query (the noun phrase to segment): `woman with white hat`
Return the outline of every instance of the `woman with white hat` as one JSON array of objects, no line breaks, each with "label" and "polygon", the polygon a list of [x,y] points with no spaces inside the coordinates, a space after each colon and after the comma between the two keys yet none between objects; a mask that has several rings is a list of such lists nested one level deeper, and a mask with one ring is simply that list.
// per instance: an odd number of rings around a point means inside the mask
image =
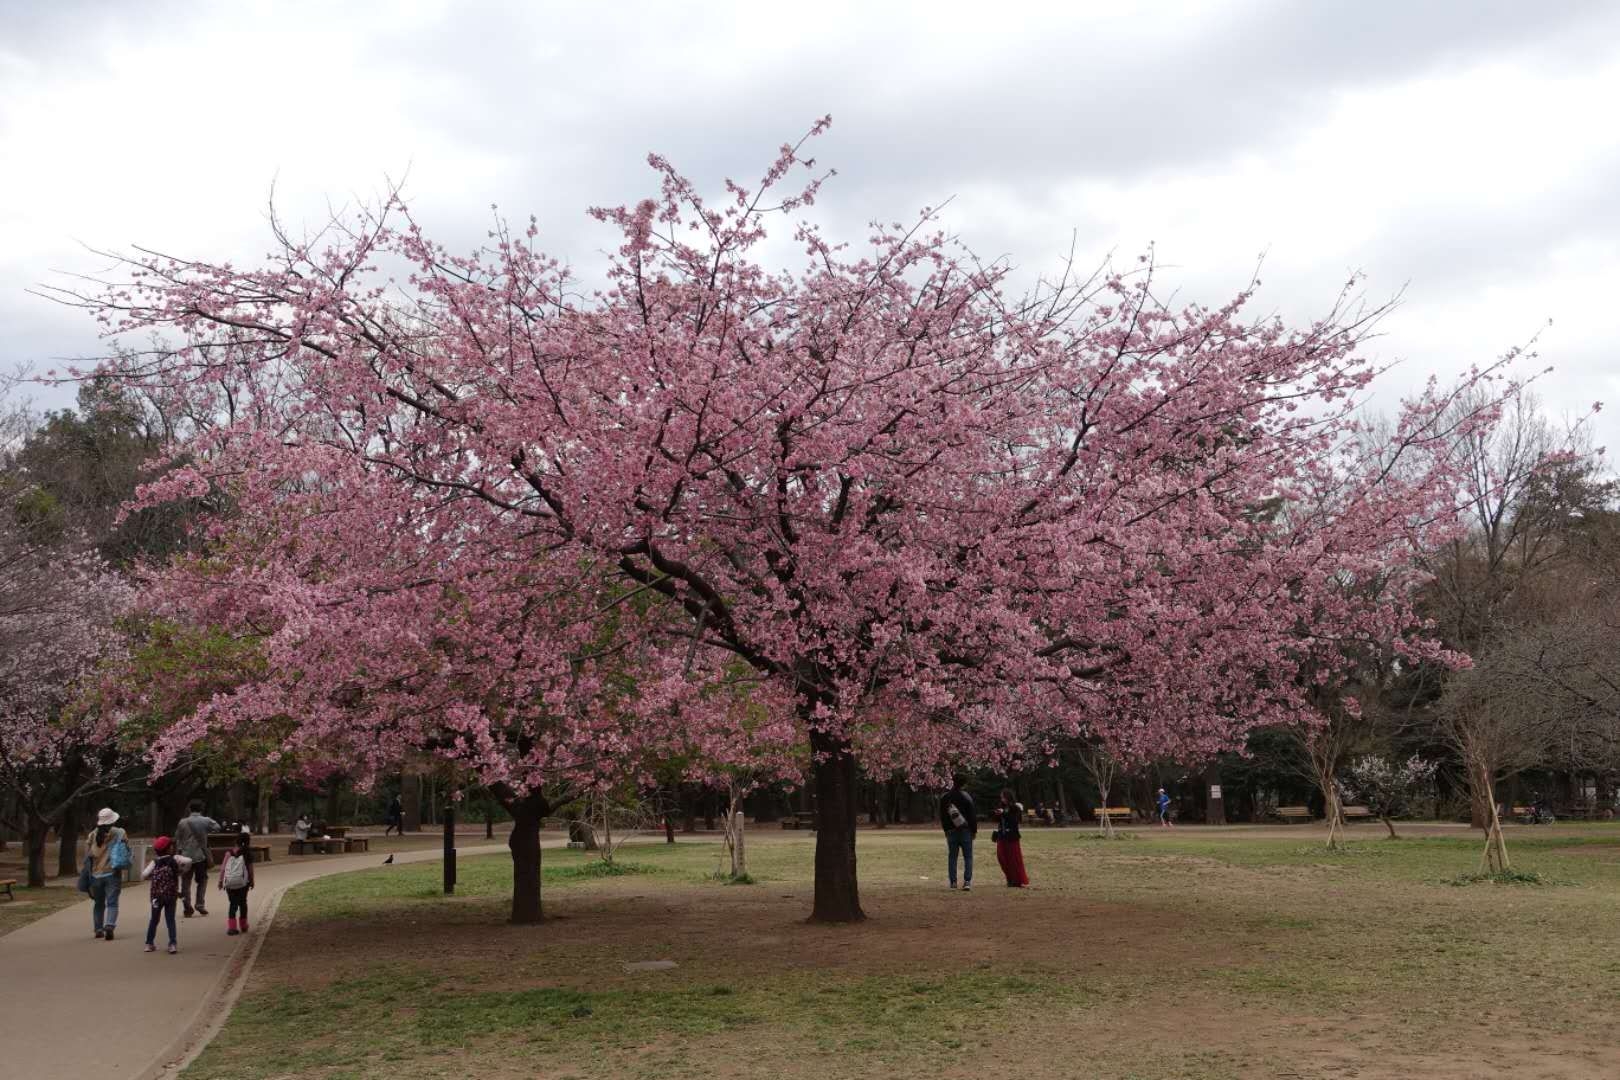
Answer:
[{"label": "woman with white hat", "polygon": [[88,835],[85,868],[88,878],[88,891],[93,903],[93,922],[96,939],[113,940],[117,921],[123,870],[131,863],[125,830],[116,826],[120,814],[109,808],[104,808],[97,814],[97,827]]}]

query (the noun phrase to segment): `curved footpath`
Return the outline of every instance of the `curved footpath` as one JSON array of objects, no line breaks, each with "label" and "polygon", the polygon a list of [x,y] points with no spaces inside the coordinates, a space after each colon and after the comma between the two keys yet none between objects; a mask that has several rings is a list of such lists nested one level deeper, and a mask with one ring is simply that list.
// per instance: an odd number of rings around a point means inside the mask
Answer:
[{"label": "curved footpath", "polygon": [[[145,882],[124,887],[117,936],[111,944],[93,938],[88,899],[0,938],[0,1075],[25,1080],[141,1080],[172,1075],[195,1055],[223,1022],[264,939],[283,893],[291,886],[318,877],[382,865],[385,853],[277,860],[255,866],[256,886],[249,901],[255,929],[246,936],[226,936],[225,901],[210,874],[210,916],[177,919],[180,953],[165,954],[166,930],[159,925],[157,953],[144,953],[144,935],[150,911]],[[395,853],[395,864],[440,860],[440,849]],[[458,858],[507,852],[504,844],[458,848]]]}]

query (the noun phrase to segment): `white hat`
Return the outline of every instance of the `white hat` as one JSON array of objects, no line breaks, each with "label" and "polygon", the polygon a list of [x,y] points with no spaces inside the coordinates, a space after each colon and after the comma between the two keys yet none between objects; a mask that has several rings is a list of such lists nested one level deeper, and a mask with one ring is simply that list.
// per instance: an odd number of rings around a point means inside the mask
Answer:
[{"label": "white hat", "polygon": [[110,808],[103,808],[97,813],[97,826],[110,826],[116,823],[119,819],[120,815],[115,811]]}]

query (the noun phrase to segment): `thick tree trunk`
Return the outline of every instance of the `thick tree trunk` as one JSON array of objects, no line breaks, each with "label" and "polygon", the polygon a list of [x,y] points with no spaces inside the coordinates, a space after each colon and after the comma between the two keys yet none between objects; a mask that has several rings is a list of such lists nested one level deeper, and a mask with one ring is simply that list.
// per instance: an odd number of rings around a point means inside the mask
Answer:
[{"label": "thick tree trunk", "polygon": [[43,887],[45,883],[45,847],[50,824],[39,819],[31,818],[28,823],[25,838],[25,845],[27,856],[26,880],[29,887]]},{"label": "thick tree trunk", "polygon": [[542,820],[548,808],[547,801],[536,793],[510,802],[506,805],[513,819],[513,828],[508,841],[514,868],[511,919],[513,924],[538,924],[542,919],[540,831]]},{"label": "thick tree trunk", "polygon": [[748,875],[745,842],[745,819],[743,797],[737,785],[733,784],[730,789],[727,813],[727,842],[730,850],[731,876],[733,880],[741,880]]},{"label": "thick tree trunk", "polygon": [[855,922],[865,918],[859,902],[855,844],[858,801],[858,772],[848,742],[812,729],[811,747],[814,754],[813,777],[816,798],[817,830],[815,861],[814,903],[811,919],[818,922]]},{"label": "thick tree trunk", "polygon": [[403,829],[407,832],[418,832],[421,828],[421,776],[413,772],[407,772],[402,776],[401,787],[401,796],[403,811]]},{"label": "thick tree trunk", "polygon": [[75,802],[67,804],[62,813],[59,826],[59,843],[57,877],[75,878],[79,871],[78,849],[79,819],[79,806]]}]

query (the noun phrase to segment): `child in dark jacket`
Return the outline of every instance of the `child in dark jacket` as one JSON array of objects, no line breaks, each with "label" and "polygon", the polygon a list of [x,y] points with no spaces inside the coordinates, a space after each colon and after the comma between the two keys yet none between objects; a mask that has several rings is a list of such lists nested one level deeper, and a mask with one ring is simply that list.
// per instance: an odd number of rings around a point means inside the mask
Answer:
[{"label": "child in dark jacket", "polygon": [[150,881],[149,890],[151,913],[145,941],[145,952],[156,951],[155,938],[160,919],[166,923],[169,940],[167,952],[171,955],[177,953],[176,910],[182,876],[192,862],[188,857],[172,854],[173,844],[169,836],[159,836],[154,840],[153,848],[157,858],[142,870],[142,879]]},{"label": "child in dark jacket", "polygon": [[227,936],[235,936],[248,932],[248,893],[255,885],[249,833],[242,832],[237,843],[226,855],[221,864],[218,887],[227,893],[228,903]]}]

